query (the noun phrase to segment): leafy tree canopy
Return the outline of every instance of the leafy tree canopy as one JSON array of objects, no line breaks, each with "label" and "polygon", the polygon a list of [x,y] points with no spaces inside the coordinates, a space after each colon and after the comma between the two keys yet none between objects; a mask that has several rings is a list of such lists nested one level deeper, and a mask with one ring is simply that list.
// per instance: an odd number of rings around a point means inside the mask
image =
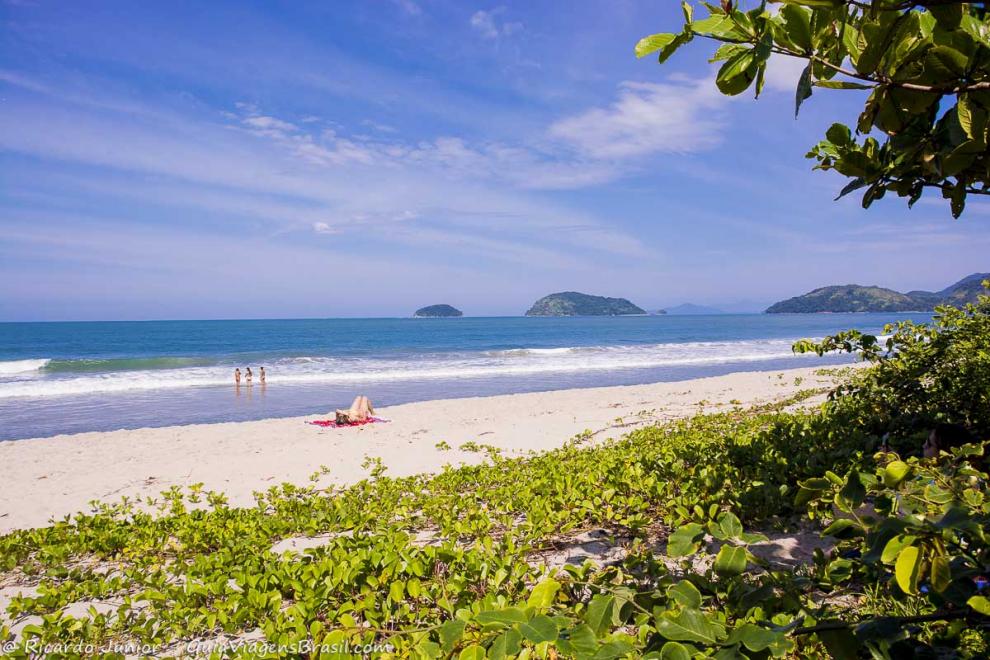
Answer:
[{"label": "leafy tree canopy", "polygon": [[907,199],[911,207],[927,188],[937,189],[949,201],[953,217],[961,216],[968,194],[990,195],[990,158],[987,151],[990,104],[990,22],[984,2],[961,2],[946,0],[765,0],[748,9],[739,0],[721,0],[720,6],[700,2],[707,16],[696,16],[694,4],[683,1],[684,27],[679,33],[657,33],[641,39],[634,50],[639,58],[656,52],[662,64],[679,48],[700,36],[720,43],[711,61],[722,63],[715,82],[722,93],[735,96],[753,87],[758,97],[763,85],[767,63],[771,56],[800,58],[808,62],[796,85],[796,112],[815,89],[866,90],[870,93],[854,128],[836,122],[807,155],[818,162],[816,169],[834,170],[851,179],[838,196],[862,189],[864,209],[889,191]]}]

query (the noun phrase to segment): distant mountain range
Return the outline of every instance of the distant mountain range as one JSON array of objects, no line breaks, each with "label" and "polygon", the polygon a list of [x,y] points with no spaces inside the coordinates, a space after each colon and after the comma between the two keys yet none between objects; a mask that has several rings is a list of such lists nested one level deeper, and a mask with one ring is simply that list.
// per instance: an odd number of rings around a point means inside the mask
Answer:
[{"label": "distant mountain range", "polygon": [[703,315],[726,314],[723,310],[712,307],[690,303],[686,303],[672,307],[665,308],[666,313],[672,315]]},{"label": "distant mountain range", "polygon": [[526,316],[608,316],[631,315],[644,315],[648,313],[626,299],[597,296],[572,291],[551,294],[536,301],[526,313]]},{"label": "distant mountain range", "polygon": [[947,304],[957,306],[975,302],[979,294],[986,293],[980,282],[990,278],[990,273],[975,273],[938,292],[916,291],[901,293],[890,289],[874,286],[846,285],[822,287],[806,294],[776,303],[767,309],[766,313],[883,312],[930,311],[937,305]]}]

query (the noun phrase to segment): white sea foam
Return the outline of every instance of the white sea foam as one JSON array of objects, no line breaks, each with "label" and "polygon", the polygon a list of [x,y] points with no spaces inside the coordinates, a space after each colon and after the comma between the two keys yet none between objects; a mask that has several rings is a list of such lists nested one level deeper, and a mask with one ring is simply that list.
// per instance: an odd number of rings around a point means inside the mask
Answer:
[{"label": "white sea foam", "polygon": [[[509,349],[501,351],[444,353],[397,358],[303,357],[282,358],[265,362],[269,384],[371,383],[375,382],[510,377],[523,377],[531,375],[755,362],[793,357],[791,339],[695,342],[644,345]],[[232,385],[232,366],[222,365],[97,373],[57,374],[0,380],[0,399],[16,397],[47,397]],[[18,373],[28,370],[28,363],[35,363],[33,370],[43,368],[45,360],[4,363],[0,365],[20,364]]]},{"label": "white sea foam", "polygon": [[5,376],[39,371],[50,363],[50,359],[24,359],[26,360],[4,361],[0,361],[0,376]]}]

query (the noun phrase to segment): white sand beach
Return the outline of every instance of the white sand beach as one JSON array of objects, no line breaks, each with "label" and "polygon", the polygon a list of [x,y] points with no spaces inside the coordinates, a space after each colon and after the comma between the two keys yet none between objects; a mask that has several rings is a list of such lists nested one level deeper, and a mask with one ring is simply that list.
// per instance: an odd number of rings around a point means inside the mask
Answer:
[{"label": "white sand beach", "polygon": [[[483,461],[483,455],[457,449],[469,441],[497,446],[511,456],[557,448],[575,435],[590,429],[598,440],[618,437],[635,427],[692,414],[782,400],[804,389],[825,387],[834,382],[828,370],[807,368],[782,371],[738,373],[694,380],[632,386],[578,389],[486,397],[428,401],[383,408],[377,413],[389,422],[342,429],[321,428],[305,422],[326,417],[326,413],[303,417],[74,434],[45,438],[0,442],[0,534],[18,528],[42,526],[51,520],[89,509],[89,501],[153,496],[171,487],[203,483],[205,489],[224,492],[234,505],[252,505],[253,493],[284,482],[306,485],[310,475],[325,465],[330,469],[319,485],[354,483],[369,473],[362,465],[366,457],[381,458],[390,475],[400,476],[439,470],[443,465]],[[437,448],[444,441],[451,449]]]}]

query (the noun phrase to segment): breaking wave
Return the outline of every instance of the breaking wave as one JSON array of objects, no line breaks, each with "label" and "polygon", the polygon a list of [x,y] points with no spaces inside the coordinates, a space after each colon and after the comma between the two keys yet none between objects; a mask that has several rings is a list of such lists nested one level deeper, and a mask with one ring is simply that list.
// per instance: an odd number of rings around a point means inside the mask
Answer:
[{"label": "breaking wave", "polygon": [[[522,377],[530,375],[756,362],[793,357],[791,339],[770,339],[711,342],[693,342],[619,346],[590,346],[547,348],[513,348],[491,351],[415,354],[393,357],[280,356],[252,357],[250,362],[239,358],[240,364],[266,365],[269,385],[356,383],[423,380]],[[0,363],[0,399],[16,397],[50,397],[165,389],[232,386],[232,370],[237,364],[230,358],[155,357],[151,358],[117,358],[102,360],[24,360]]]},{"label": "breaking wave", "polygon": [[0,376],[37,372],[44,368],[50,363],[50,359],[24,359],[26,360],[0,361]]}]

